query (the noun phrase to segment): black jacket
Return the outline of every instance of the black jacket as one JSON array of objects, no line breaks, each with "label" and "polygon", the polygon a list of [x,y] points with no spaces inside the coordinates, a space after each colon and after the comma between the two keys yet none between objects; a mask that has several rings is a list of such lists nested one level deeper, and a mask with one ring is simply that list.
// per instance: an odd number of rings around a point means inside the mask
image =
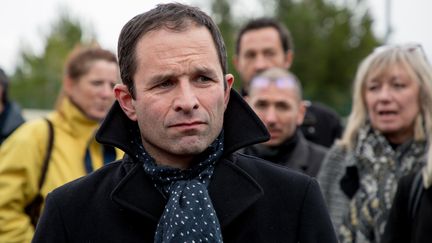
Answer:
[{"label": "black jacket", "polygon": [[275,148],[270,148],[262,144],[258,144],[247,147],[245,149],[238,151],[250,155],[255,156],[287,167],[297,171],[302,172],[310,176],[316,177],[321,166],[323,160],[327,152],[327,148],[317,144],[315,144],[305,139],[303,135],[300,131],[297,131],[294,136]]},{"label": "black jacket", "polygon": [[[396,193],[387,223],[385,232],[383,236],[382,243],[430,243],[432,238],[432,187],[425,189],[422,184],[422,195],[419,201],[417,211],[413,213],[409,206],[410,194],[413,193],[412,186],[416,173],[413,174],[407,175],[401,178],[398,184],[398,188]],[[413,200],[414,196],[410,198]]]},{"label": "black jacket", "polygon": [[[221,225],[224,242],[323,242],[328,243],[337,242],[334,233],[330,219],[317,183],[314,179],[256,158],[232,152],[244,146],[263,141],[269,137],[263,125],[238,94],[233,91],[225,116],[224,127],[225,135],[224,154],[222,159],[216,164],[214,173],[209,185],[209,193]],[[128,156],[127,140],[132,126],[137,126],[127,118],[116,103],[105,120],[97,136],[100,141],[119,147],[127,153],[122,161],[112,163],[94,173],[58,188],[48,196],[44,213],[37,227],[34,242],[118,242],[122,243],[145,242],[152,242],[158,221],[166,203],[166,199],[156,188],[145,173],[141,164]]]},{"label": "black jacket", "polygon": [[310,102],[307,106],[307,108],[304,120],[301,126],[301,129],[307,140],[312,142],[323,146],[329,148],[333,145],[335,140],[341,137],[343,131],[343,127],[340,116],[333,110],[327,106],[323,104],[316,102]]},{"label": "black jacket", "polygon": [[0,113],[0,145],[2,144],[5,139],[25,121],[21,113],[21,109],[16,103],[10,102],[5,103],[5,104],[3,112]]}]

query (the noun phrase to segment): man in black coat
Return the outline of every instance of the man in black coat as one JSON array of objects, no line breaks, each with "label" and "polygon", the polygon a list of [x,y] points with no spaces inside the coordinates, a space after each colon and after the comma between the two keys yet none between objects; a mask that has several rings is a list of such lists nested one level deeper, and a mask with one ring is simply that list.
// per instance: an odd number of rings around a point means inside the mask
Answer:
[{"label": "man in black coat", "polygon": [[[248,88],[250,82],[255,75],[269,68],[275,67],[289,69],[294,59],[294,43],[290,33],[284,25],[274,19],[265,17],[251,20],[244,25],[240,30],[237,36],[236,43],[236,53],[234,57],[234,65],[241,78],[242,84],[242,93],[245,97],[249,92]],[[304,120],[300,128],[304,135],[308,140],[326,147],[331,147],[336,139],[342,135],[343,128],[340,117],[335,111],[321,103],[308,101],[306,107],[306,112]]]},{"label": "man in black coat", "polygon": [[327,148],[306,140],[298,127],[302,124],[306,110],[304,102],[302,99],[302,89],[300,83],[295,75],[284,69],[274,67],[256,75],[249,84],[249,95],[246,97],[249,104],[264,123],[270,134],[270,140],[264,143],[251,145],[240,151],[246,154],[251,155],[279,164],[315,177],[327,152]]},{"label": "man in black coat", "polygon": [[118,46],[122,83],[114,88],[117,100],[98,132],[97,139],[101,142],[118,147],[125,151],[125,158],[87,176],[58,188],[48,196],[45,209],[37,228],[33,242],[254,242],[337,242],[317,181],[312,178],[292,172],[256,158],[234,153],[239,148],[268,139],[268,132],[253,112],[237,93],[231,90],[234,78],[226,72],[226,55],[223,40],[215,24],[210,17],[198,9],[180,4],[161,4],[154,9],[135,17],[126,24],[121,32]]}]

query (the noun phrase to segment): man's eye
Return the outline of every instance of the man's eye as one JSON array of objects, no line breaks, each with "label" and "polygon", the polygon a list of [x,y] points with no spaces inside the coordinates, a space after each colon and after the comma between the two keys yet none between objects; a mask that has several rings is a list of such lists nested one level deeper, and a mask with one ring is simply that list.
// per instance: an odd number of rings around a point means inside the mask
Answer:
[{"label": "man's eye", "polygon": [[276,107],[275,107],[277,111],[282,112],[288,111],[291,110],[291,106],[287,104],[283,103],[279,104],[276,104]]},{"label": "man's eye", "polygon": [[166,81],[160,82],[157,86],[157,87],[164,88],[168,88],[172,86],[173,86],[173,82],[168,80]]},{"label": "man's eye", "polygon": [[262,102],[258,102],[254,104],[254,107],[257,109],[261,110],[266,109],[268,105],[266,104],[268,103]]},{"label": "man's eye", "polygon": [[255,53],[253,52],[248,52],[245,54],[245,58],[250,59],[256,58],[255,57]]},{"label": "man's eye", "polygon": [[198,77],[197,81],[199,82],[203,82],[203,83],[212,81],[212,79],[205,76],[201,76],[199,77]]},{"label": "man's eye", "polygon": [[272,57],[276,55],[276,54],[277,53],[272,50],[268,50],[264,52],[264,56],[268,58]]}]

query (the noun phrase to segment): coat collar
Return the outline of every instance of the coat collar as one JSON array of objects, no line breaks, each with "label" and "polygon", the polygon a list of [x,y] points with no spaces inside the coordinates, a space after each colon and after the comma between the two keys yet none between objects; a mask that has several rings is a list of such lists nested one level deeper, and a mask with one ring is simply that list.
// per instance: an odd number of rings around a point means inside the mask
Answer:
[{"label": "coat collar", "polygon": [[[223,159],[215,167],[214,175],[208,188],[210,196],[222,228],[228,225],[237,217],[264,194],[263,189],[243,170],[235,164]],[[156,223],[158,222],[162,214],[167,201],[148,176],[146,176],[141,164],[135,163],[133,168],[124,176],[111,193],[112,200],[123,208],[136,213]],[[126,155],[125,160],[130,161],[131,159]]]},{"label": "coat collar", "polygon": [[69,97],[64,97],[61,102],[59,106],[56,111],[52,113],[48,116],[54,119],[58,119],[63,122],[59,123],[59,126],[70,134],[74,137],[79,137],[81,140],[85,135],[85,142],[93,139],[95,132],[99,125],[99,122],[88,118],[79,108],[78,106],[71,101]]},{"label": "coat collar", "polygon": [[[269,139],[269,135],[266,128],[249,106],[237,92],[231,89],[230,96],[230,100],[224,115],[224,155],[232,153],[240,148],[265,141]],[[132,136],[135,136],[134,132],[137,128],[137,122],[131,121],[122,110],[117,100],[106,117],[96,135],[96,139],[98,142],[120,148],[122,150],[127,154],[132,154],[130,146],[128,146]]]},{"label": "coat collar", "polygon": [[[131,158],[126,154],[132,154],[128,145],[130,139],[137,127],[137,123],[132,121],[126,116],[117,101],[111,109],[96,135],[96,139],[100,142],[120,148],[126,152],[124,167],[127,163],[133,165],[120,180],[111,194],[112,200],[122,207],[137,213],[157,223],[163,211],[166,201],[161,192],[154,186],[149,177],[145,173],[140,163],[133,163]],[[212,180],[209,186],[209,193],[222,228],[227,225],[263,195],[263,189],[241,168],[225,159],[221,159],[216,165]],[[249,106],[236,91],[231,90],[229,103],[225,112],[224,123],[225,138],[224,143],[224,158],[228,157],[233,152],[243,147],[268,140],[269,135],[265,127]]]},{"label": "coat collar", "polygon": [[[221,159],[216,165],[212,180],[209,186],[209,193],[222,227],[228,224],[245,210],[259,198],[263,195],[263,190],[250,176],[239,167],[225,159]],[[112,200],[124,208],[137,213],[153,221],[158,222],[167,201],[154,185],[150,178],[146,175],[140,163],[134,163],[130,157],[126,155],[124,159],[126,163],[132,162],[133,168],[127,170],[125,176],[121,177],[111,195]],[[229,102],[224,117],[224,130],[225,134],[223,158],[242,147],[268,140],[269,135],[265,127],[249,106],[236,91],[231,90]],[[120,148],[127,154],[131,154],[128,134],[137,129],[137,123],[130,120],[121,109],[117,101],[111,109],[96,135],[96,139],[100,142]]]}]

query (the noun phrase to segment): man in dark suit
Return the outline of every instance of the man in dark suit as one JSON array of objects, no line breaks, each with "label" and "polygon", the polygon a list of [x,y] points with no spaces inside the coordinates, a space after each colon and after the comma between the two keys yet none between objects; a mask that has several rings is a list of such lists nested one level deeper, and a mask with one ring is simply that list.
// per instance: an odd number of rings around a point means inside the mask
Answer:
[{"label": "man in dark suit", "polygon": [[[236,45],[236,53],[234,57],[234,64],[241,78],[242,84],[242,93],[245,97],[248,93],[249,82],[255,75],[269,68],[274,67],[289,69],[294,59],[294,44],[290,33],[286,27],[274,19],[268,18],[259,18],[250,21],[241,28],[237,36]],[[343,128],[339,115],[335,111],[320,103],[307,101],[306,104],[306,112],[304,120],[300,128],[305,136],[308,140],[326,147],[331,147],[335,140],[341,136]]]},{"label": "man in dark suit", "polygon": [[271,136],[267,142],[246,147],[242,152],[246,154],[255,156],[293,169],[315,177],[327,152],[327,148],[306,140],[298,127],[302,124],[304,117],[306,108],[302,98],[302,90],[301,85],[296,76],[290,72],[284,69],[274,67],[256,75],[249,84],[249,95],[246,97],[249,104],[266,126]]},{"label": "man in dark suit", "polygon": [[100,170],[57,189],[48,196],[44,213],[37,227],[34,242],[274,242],[337,242],[317,181],[312,178],[292,172],[256,158],[234,153],[239,148],[268,139],[268,132],[253,112],[238,94],[231,90],[234,78],[226,72],[226,53],[222,38],[217,27],[210,17],[198,9],[182,4],[160,4],[156,8],[135,17],[124,26],[119,37],[118,52],[122,83],[114,88],[117,100],[97,134],[98,141],[121,148],[126,154],[122,160],[106,166]]}]

